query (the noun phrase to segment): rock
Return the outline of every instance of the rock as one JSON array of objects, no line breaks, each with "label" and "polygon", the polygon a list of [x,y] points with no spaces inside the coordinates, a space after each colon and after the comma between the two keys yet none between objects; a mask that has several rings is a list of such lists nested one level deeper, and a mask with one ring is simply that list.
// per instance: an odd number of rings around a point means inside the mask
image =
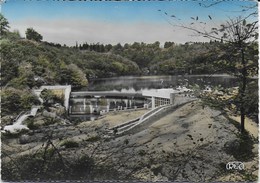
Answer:
[{"label": "rock", "polygon": [[13,125],[9,125],[5,126],[3,130],[6,132],[13,133],[18,133],[22,131],[29,131],[29,128],[28,127],[24,125],[15,124]]},{"label": "rock", "polygon": [[29,135],[21,135],[19,139],[19,143],[21,144],[25,144],[29,143],[31,139]]},{"label": "rock", "polygon": [[36,120],[34,121],[34,125],[39,125],[40,126],[44,125],[45,121],[41,119],[40,120]]},{"label": "rock", "polygon": [[253,147],[252,151],[254,154],[258,154],[258,148],[259,148],[258,144],[254,144]]},{"label": "rock", "polygon": [[55,118],[56,117],[56,113],[49,112],[45,110],[43,112],[43,116],[48,117]]},{"label": "rock", "polygon": [[216,90],[212,93],[215,95],[219,96],[223,96],[224,95],[223,91],[220,91]]},{"label": "rock", "polygon": [[254,170],[256,171],[252,172],[253,175],[258,176],[258,170]]},{"label": "rock", "polygon": [[60,106],[56,107],[56,108],[54,112],[59,116],[63,115],[66,111],[65,107],[61,106]]}]

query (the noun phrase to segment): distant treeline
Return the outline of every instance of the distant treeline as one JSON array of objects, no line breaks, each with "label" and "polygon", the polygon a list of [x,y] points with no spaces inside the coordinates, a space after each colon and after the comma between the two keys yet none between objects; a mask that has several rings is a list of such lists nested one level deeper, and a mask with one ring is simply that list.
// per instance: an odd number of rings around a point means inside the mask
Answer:
[{"label": "distant treeline", "polygon": [[[230,58],[227,58],[228,54],[221,48],[225,46],[222,42],[205,42],[178,44],[171,42],[166,42],[162,48],[160,42],[150,43],[150,44],[134,42],[133,44],[124,44],[123,46],[119,43],[115,45],[108,44],[104,45],[99,43],[93,44],[85,43],[81,45],[77,45],[70,47],[54,43],[31,40],[21,38],[18,32],[11,32],[7,31],[1,38],[2,65],[2,86],[7,84],[21,86],[25,85],[31,87],[35,86],[37,82],[42,82],[46,84],[71,84],[79,87],[88,85],[87,79],[94,78],[130,75],[157,75],[196,74],[207,74],[230,73],[234,74],[238,71],[236,68],[237,61],[229,62]],[[252,57],[252,62],[256,62],[256,67],[251,71],[257,73],[257,59]],[[251,45],[251,47],[257,47],[256,43]]]},{"label": "distant treeline", "polygon": [[[32,28],[27,28],[26,33],[26,38],[21,37],[19,31],[9,31],[9,22],[0,13],[2,38],[1,39],[1,65],[2,69],[1,78],[1,86],[9,86],[22,88],[26,87],[30,88],[44,84],[70,84],[76,87],[88,86],[88,80],[92,78],[108,77],[132,75],[151,75],[202,74],[213,74],[228,73],[235,75],[241,70],[240,57],[233,54],[228,44],[221,41],[199,42],[188,42],[184,44],[177,44],[172,41],[168,41],[163,44],[158,41],[151,43],[135,42],[131,44],[127,43],[123,45],[119,43],[115,45],[110,44],[90,43],[76,44],[73,46],[62,45],[58,43],[54,43],[43,41],[43,36]],[[247,42],[247,59],[249,59],[250,66],[247,70],[248,74],[252,76],[257,75],[258,71],[258,44]]]}]

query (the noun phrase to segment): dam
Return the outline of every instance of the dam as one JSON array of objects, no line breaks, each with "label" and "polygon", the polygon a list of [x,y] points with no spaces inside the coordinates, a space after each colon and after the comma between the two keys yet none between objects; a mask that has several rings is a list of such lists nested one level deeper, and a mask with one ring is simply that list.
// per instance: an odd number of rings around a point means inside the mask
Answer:
[{"label": "dam", "polygon": [[191,92],[191,90],[184,87],[180,87],[176,89],[168,88],[143,90],[137,91],[81,91],[71,91],[71,85],[61,85],[57,86],[42,86],[33,92],[40,98],[41,91],[45,89],[52,90],[54,94],[62,98],[64,102],[64,107],[66,108],[68,116],[79,115],[89,115],[87,114],[101,115],[110,111],[125,110],[137,109],[140,108],[153,109],[160,106],[170,104],[174,104],[175,96],[185,93]]}]

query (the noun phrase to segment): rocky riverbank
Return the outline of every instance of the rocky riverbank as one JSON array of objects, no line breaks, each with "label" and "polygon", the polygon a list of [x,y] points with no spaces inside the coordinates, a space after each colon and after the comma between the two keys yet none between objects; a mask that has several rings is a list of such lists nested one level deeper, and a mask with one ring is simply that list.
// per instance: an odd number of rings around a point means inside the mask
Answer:
[{"label": "rocky riverbank", "polygon": [[[145,111],[126,112],[109,114],[98,120],[93,122],[85,122],[72,125],[51,124],[17,137],[2,136],[2,177],[9,180],[60,179],[79,179],[104,180],[125,180],[162,181],[197,181],[201,182],[214,181],[253,181],[257,180],[258,160],[258,139],[240,135],[239,131],[233,122],[229,120],[220,112],[204,106],[198,101],[194,101],[170,112],[159,120],[152,123],[145,129],[139,131],[133,134],[127,134],[123,136],[118,136],[109,133],[109,128],[114,125],[126,121],[139,115],[145,113]],[[233,161],[240,161],[244,163],[245,169],[241,171],[231,170],[226,170],[226,164]],[[37,160],[45,163],[37,169],[38,173],[32,174],[23,173],[22,168],[32,168],[29,166]],[[26,156],[35,157],[30,159],[18,159]],[[21,165],[17,165],[12,161],[23,162]],[[55,169],[50,166],[59,167],[59,172]],[[71,170],[77,168],[77,173]],[[63,164],[59,166],[61,159]],[[50,175],[48,171],[52,171]],[[14,175],[7,175],[11,173]]]}]

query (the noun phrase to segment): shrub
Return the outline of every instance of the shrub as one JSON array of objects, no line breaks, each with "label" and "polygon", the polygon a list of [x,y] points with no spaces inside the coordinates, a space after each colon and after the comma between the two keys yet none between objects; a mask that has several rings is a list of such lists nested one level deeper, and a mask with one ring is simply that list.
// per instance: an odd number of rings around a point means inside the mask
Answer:
[{"label": "shrub", "polygon": [[143,150],[139,150],[138,154],[141,156],[147,155],[146,154],[145,150],[141,149]]},{"label": "shrub", "polygon": [[46,118],[46,120],[45,120],[43,125],[46,126],[54,124],[59,122],[59,120],[52,118]]},{"label": "shrub", "polygon": [[71,140],[67,140],[63,142],[62,141],[61,146],[64,146],[66,148],[72,148],[79,147],[79,146],[78,142],[76,142]]},{"label": "shrub", "polygon": [[87,139],[86,140],[86,141],[91,142],[95,142],[101,139],[100,138],[99,136],[93,136]]},{"label": "shrub", "polygon": [[18,138],[22,135],[28,133],[28,130],[27,129],[23,129],[21,130],[16,133],[11,133],[7,131],[8,132],[2,133],[0,134],[2,135],[1,138],[6,138],[10,139],[14,138]]},{"label": "shrub", "polygon": [[34,119],[27,119],[26,122],[27,126],[30,130],[34,130],[39,128],[39,126],[34,124]]},{"label": "shrub", "polygon": [[32,105],[36,105],[40,103],[39,102],[36,96],[32,94],[27,90],[20,90],[12,88],[10,88],[2,90],[1,95],[2,102],[1,100],[2,107],[1,110],[3,116],[10,114],[18,113],[21,111],[30,109]]}]

